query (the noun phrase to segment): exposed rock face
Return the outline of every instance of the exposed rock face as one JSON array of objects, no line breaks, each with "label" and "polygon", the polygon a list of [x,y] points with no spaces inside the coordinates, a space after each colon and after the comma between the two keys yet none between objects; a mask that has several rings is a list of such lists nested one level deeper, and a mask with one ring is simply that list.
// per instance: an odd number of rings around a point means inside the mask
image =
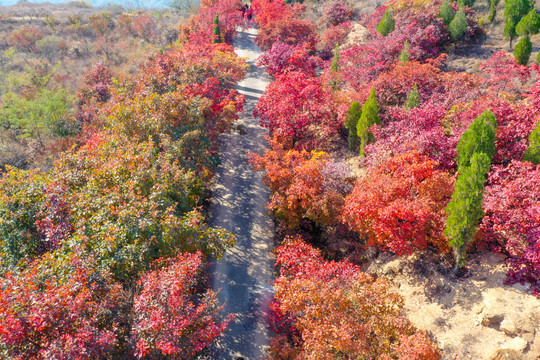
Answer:
[{"label": "exposed rock face", "polygon": [[450,258],[440,258],[426,251],[406,257],[398,258],[382,252],[365,270],[370,274],[387,277],[394,282],[398,291],[404,298],[409,317],[415,326],[428,332],[442,350],[444,359],[505,360],[515,359],[524,360],[540,359],[540,300],[529,293],[528,286],[508,286],[503,284],[506,272],[503,255],[487,253],[470,256],[468,260],[468,276],[456,279],[450,275]]},{"label": "exposed rock face", "polygon": [[358,23],[353,23],[352,28],[344,42],[342,46],[343,47],[345,48],[355,44],[359,44],[364,43],[369,39],[369,32],[366,27],[363,26]]}]

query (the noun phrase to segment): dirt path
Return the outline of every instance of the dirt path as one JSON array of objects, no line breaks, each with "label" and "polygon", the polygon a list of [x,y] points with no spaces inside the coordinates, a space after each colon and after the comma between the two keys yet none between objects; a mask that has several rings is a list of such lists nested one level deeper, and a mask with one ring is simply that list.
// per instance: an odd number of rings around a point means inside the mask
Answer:
[{"label": "dirt path", "polygon": [[262,183],[262,174],[254,173],[246,154],[252,152],[262,153],[267,145],[264,136],[265,132],[252,115],[253,109],[268,83],[268,79],[261,69],[256,67],[254,63],[260,52],[253,40],[256,34],[255,28],[238,33],[234,41],[237,55],[246,58],[251,68],[246,77],[237,88],[246,98],[244,113],[239,121],[236,131],[223,135],[220,154],[222,162],[216,173],[210,222],[212,226],[220,226],[235,234],[237,243],[215,266],[213,287],[219,294],[220,301],[225,303],[226,313],[237,313],[237,318],[229,327],[230,331],[224,335],[220,346],[223,350],[222,359],[232,360],[241,358],[252,360],[261,359],[268,345],[269,331],[266,325],[266,313],[273,291],[270,282],[273,271],[273,262],[270,257],[273,233],[272,223],[265,215],[265,205],[270,195],[268,190]]}]

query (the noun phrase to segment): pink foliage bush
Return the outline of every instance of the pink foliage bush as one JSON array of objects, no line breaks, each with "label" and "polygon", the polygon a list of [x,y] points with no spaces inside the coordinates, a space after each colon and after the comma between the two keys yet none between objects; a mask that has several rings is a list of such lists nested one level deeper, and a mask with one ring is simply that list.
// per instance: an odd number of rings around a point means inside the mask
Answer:
[{"label": "pink foliage bush", "polygon": [[484,198],[484,208],[485,214],[480,228],[486,241],[497,250],[504,252],[511,256],[506,260],[509,267],[508,278],[508,283],[527,282],[532,283],[532,289],[536,294],[540,294],[540,166],[525,162],[513,161],[509,166],[496,166],[489,176]]},{"label": "pink foliage bush", "polygon": [[315,71],[319,63],[316,58],[309,55],[308,50],[305,46],[293,46],[277,41],[273,44],[271,49],[263,53],[258,59],[257,66],[265,66],[265,69],[268,74],[274,77],[291,72],[298,71],[303,72],[311,76],[315,76]]},{"label": "pink foliage bush", "polygon": [[523,92],[526,82],[529,81],[532,75],[531,71],[533,68],[518,64],[518,63],[515,57],[502,51],[500,51],[495,53],[492,57],[480,65],[480,74],[485,80],[489,92],[496,93],[502,91],[510,93],[514,95],[519,95]]},{"label": "pink foliage bush", "polygon": [[329,26],[336,26],[342,23],[351,19],[354,14],[354,10],[347,1],[343,0],[332,0],[327,4],[323,10],[324,17],[323,15],[322,21]]},{"label": "pink foliage bush", "polygon": [[366,163],[371,166],[378,166],[391,157],[411,151],[415,151],[437,162],[442,169],[448,170],[455,167],[456,147],[460,137],[448,133],[441,123],[446,115],[446,110],[442,108],[425,106],[417,109],[405,110],[391,110],[391,120],[383,126],[376,126],[373,130],[376,142],[369,144],[365,147]]},{"label": "pink foliage bush", "polygon": [[67,259],[76,270],[66,279],[61,279],[57,276],[47,277],[43,274],[44,270],[39,262],[33,264],[19,275],[8,274],[0,279],[0,349],[4,348],[9,358],[34,360],[59,359],[98,359],[109,358],[114,351],[117,340],[114,332],[116,325],[110,323],[112,314],[121,302],[121,287],[101,281],[78,259],[73,257]]}]

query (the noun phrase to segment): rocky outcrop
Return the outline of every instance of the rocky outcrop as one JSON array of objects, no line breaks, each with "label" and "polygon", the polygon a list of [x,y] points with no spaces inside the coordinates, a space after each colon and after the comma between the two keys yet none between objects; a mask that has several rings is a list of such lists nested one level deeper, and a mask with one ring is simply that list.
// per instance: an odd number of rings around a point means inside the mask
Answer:
[{"label": "rocky outcrop", "polygon": [[367,266],[366,271],[373,275],[386,277],[393,281],[398,292],[403,296],[410,320],[419,328],[427,331],[442,350],[444,359],[505,360],[515,359],[524,360],[540,359],[540,300],[531,294],[528,286],[512,286],[504,285],[506,270],[503,255],[488,253],[472,255],[468,260],[468,272],[465,277],[456,279],[450,275],[451,258],[438,256],[428,252],[422,252],[406,257],[398,258],[383,252]]}]

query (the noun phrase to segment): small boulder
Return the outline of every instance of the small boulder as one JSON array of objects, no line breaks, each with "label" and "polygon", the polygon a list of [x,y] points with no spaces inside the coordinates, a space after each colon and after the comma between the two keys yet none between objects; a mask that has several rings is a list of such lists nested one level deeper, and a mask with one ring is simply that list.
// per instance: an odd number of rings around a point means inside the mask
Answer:
[{"label": "small boulder", "polygon": [[481,322],[483,326],[489,327],[493,327],[499,325],[504,319],[504,313],[495,312],[489,311],[484,311]]},{"label": "small boulder", "polygon": [[488,360],[519,360],[523,359],[524,354],[523,354],[528,345],[527,341],[519,337],[517,337],[504,344],[491,355]]},{"label": "small boulder", "polygon": [[513,320],[510,318],[505,318],[500,324],[500,330],[504,332],[507,336],[514,337],[518,335],[518,329],[515,324]]}]

